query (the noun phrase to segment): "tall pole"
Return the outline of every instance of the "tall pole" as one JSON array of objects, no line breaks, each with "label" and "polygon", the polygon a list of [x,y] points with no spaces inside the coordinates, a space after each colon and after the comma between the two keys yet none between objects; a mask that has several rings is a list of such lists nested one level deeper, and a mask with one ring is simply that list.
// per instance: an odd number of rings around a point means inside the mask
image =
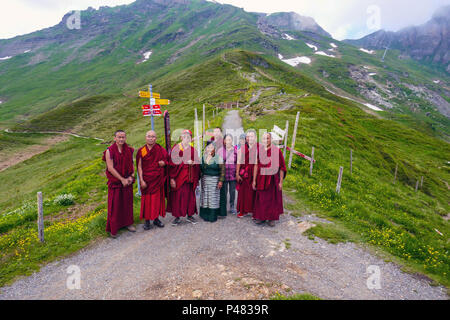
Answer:
[{"label": "tall pole", "polygon": [[291,150],[290,151],[289,163],[288,166],[290,170],[292,162],[294,147],[295,149],[295,143],[297,131],[298,126],[299,116],[300,112],[297,112],[296,118],[293,135],[292,138]]},{"label": "tall pole", "polygon": [[154,119],[153,112],[152,95],[152,84],[149,85],[150,99],[150,104],[151,120],[151,127],[153,131],[154,129]]},{"label": "tall pole", "polygon": [[205,146],[206,134],[206,123],[204,122],[206,122],[205,118],[206,120],[205,111],[205,104],[203,104],[203,134],[202,143],[203,147]]},{"label": "tall pole", "polygon": [[287,150],[288,138],[288,132],[289,122],[287,119],[286,123],[285,134],[284,144],[284,148],[283,155],[285,159],[286,157]]},{"label": "tall pole", "polygon": [[199,124],[198,117],[197,108],[195,108],[195,127],[194,125],[195,131],[195,135],[196,137],[197,147],[198,156],[200,159],[202,150],[200,146],[200,140],[198,124]]}]

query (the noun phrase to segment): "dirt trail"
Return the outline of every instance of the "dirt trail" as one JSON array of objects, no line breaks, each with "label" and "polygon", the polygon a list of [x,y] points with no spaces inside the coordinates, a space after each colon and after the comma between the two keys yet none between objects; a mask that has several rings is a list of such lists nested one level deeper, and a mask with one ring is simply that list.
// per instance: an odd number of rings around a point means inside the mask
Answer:
[{"label": "dirt trail", "polygon": [[[118,239],[104,239],[65,259],[49,264],[31,276],[18,280],[11,286],[0,288],[0,299],[231,299],[266,299],[276,292],[287,294],[308,292],[325,299],[447,299],[446,289],[440,286],[431,286],[425,277],[403,273],[398,266],[373,255],[363,248],[351,243],[333,245],[319,239],[312,241],[302,234],[310,222],[318,219],[314,216],[294,217],[287,213],[281,216],[280,221],[274,228],[253,225],[250,217],[239,219],[233,215],[213,223],[199,221],[195,226],[184,220],[180,226],[170,226],[171,216],[167,216],[161,220],[166,224],[165,228],[146,231],[139,224],[137,233],[122,232]],[[74,265],[79,267],[81,278],[81,289],[69,290],[66,285],[69,276],[67,268]],[[367,269],[371,265],[380,269],[380,289],[368,289],[367,281],[370,276]],[[237,111],[231,111],[225,119],[224,128],[239,129],[240,125],[236,117]]]},{"label": "dirt trail", "polygon": [[[10,167],[27,160],[50,149],[54,145],[67,140],[69,136],[77,137],[79,138],[94,139],[100,141],[104,141],[103,139],[97,138],[93,138],[82,136],[72,133],[68,132],[47,131],[35,132],[32,133],[45,134],[55,134],[55,136],[50,137],[40,144],[33,145],[17,151],[7,157],[0,156],[0,173]],[[12,132],[7,129],[3,130],[8,133],[30,133],[28,132]]]},{"label": "dirt trail", "polygon": [[0,156],[0,173],[8,168],[31,158],[34,156],[44,152],[51,148],[51,146],[64,141],[67,140],[67,136],[63,135],[59,135],[48,138],[41,144],[33,145],[17,151],[11,154],[6,157]]}]

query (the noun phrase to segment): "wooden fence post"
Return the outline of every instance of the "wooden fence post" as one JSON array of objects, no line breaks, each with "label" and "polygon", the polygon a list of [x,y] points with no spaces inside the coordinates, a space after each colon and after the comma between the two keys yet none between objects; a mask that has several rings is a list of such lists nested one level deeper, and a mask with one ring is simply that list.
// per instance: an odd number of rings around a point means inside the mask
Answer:
[{"label": "wooden fence post", "polygon": [[352,176],[352,149],[350,149],[350,173]]},{"label": "wooden fence post", "polygon": [[205,145],[205,140],[207,140],[206,137],[206,125],[205,121],[206,123],[205,108],[205,104],[203,104],[203,130],[202,145],[203,149]]},{"label": "wooden fence post", "polygon": [[310,176],[312,176],[313,165],[314,161],[314,147],[312,147],[311,157],[310,166]]},{"label": "wooden fence post", "polygon": [[300,112],[297,112],[296,119],[295,123],[294,128],[292,139],[290,155],[289,160],[289,165],[288,163],[289,170],[291,167],[293,155],[293,152],[295,148],[295,143],[297,131],[298,126],[299,116]]},{"label": "wooden fence post", "polygon": [[396,165],[394,179],[394,184],[395,184],[397,176],[398,164],[398,162]]},{"label": "wooden fence post", "polygon": [[336,192],[339,194],[340,193],[341,185],[343,171],[343,167],[341,166],[339,170],[339,174],[337,183]]},{"label": "wooden fence post", "polygon": [[287,119],[286,124],[285,132],[284,143],[284,149],[283,154],[284,152],[284,158],[286,158],[287,149],[288,137],[288,132],[289,122]]},{"label": "wooden fence post", "polygon": [[423,176],[421,176],[421,180],[420,187],[422,190],[423,182]]},{"label": "wooden fence post", "polygon": [[415,188],[415,192],[417,192],[418,191],[419,181],[420,180],[417,180]]},{"label": "wooden fence post", "polygon": [[37,195],[37,199],[38,219],[38,237],[40,241],[40,242],[44,242],[44,224],[43,205],[43,201],[42,192],[38,192]]}]

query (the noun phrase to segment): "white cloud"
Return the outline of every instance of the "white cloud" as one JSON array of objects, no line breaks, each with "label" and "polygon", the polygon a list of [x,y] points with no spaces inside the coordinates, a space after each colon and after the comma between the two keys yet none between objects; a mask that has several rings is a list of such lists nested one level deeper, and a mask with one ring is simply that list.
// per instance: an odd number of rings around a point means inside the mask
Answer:
[{"label": "white cloud", "polygon": [[[411,25],[418,25],[426,22],[437,8],[450,4],[450,0],[395,0],[318,0],[314,1],[280,0],[275,1],[263,0],[218,0],[219,3],[225,3],[234,5],[238,7],[242,7],[247,11],[271,13],[284,11],[288,12],[293,11],[303,15],[312,17],[327,31],[335,38],[339,40],[346,38],[359,38],[377,30],[368,28],[368,26],[379,26],[384,29],[396,31],[401,28]],[[112,6],[130,3],[134,0],[19,0],[9,1],[2,0],[0,4],[0,38],[7,38],[52,26],[60,22],[64,14],[72,10],[83,10],[90,6],[97,8],[102,5]],[[366,10],[374,5],[380,8],[380,23],[367,23],[372,16]]]},{"label": "white cloud", "polygon": [[86,9],[90,6],[96,8],[106,5],[113,6],[121,4],[129,4],[135,0],[79,0],[75,1],[69,0],[15,0],[13,1],[0,1],[0,39],[10,38],[19,35],[25,34],[55,25],[59,23],[64,15],[69,12],[75,10],[82,10]]},{"label": "white cloud", "polygon": [[[279,0],[275,1],[263,0],[218,0],[218,2],[231,4],[239,7],[243,7],[245,11],[263,12],[270,13],[283,11],[288,12],[292,11],[302,15],[313,17],[317,23],[333,36],[336,39],[340,40],[348,38],[359,38],[377,30],[375,29],[368,29],[368,19],[373,18],[373,13],[368,13],[367,9],[375,6],[379,7],[380,27],[383,29],[395,31],[410,25],[419,25],[424,23],[429,20],[436,9],[442,6],[450,4],[450,0],[394,0],[325,0],[307,1]],[[373,24],[369,23],[369,26],[378,24]]]}]

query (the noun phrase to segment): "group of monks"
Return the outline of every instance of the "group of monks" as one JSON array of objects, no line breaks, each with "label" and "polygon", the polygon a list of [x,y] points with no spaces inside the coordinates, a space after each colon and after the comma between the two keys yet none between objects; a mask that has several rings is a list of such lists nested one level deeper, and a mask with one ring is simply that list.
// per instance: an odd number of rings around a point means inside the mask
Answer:
[{"label": "group of monks", "polygon": [[[156,143],[157,137],[156,132],[152,130],[146,133],[146,144],[137,151],[135,160],[141,192],[141,199],[140,220],[145,219],[144,230],[152,229],[152,224],[161,228],[165,226],[159,217],[165,217],[166,211],[171,213],[174,218],[172,225],[178,225],[181,221],[180,217],[186,217],[187,221],[196,224],[194,216],[197,212],[196,196],[195,191],[199,183],[200,175],[200,161],[196,150],[192,145],[192,133],[188,130],[184,130],[181,136],[181,142],[175,145],[169,156],[165,148]],[[286,167],[282,152],[271,143],[271,135],[267,133],[263,135],[262,143],[256,143],[256,131],[248,131],[246,141],[239,150],[237,162],[236,173],[238,196],[237,204],[238,218],[252,213],[254,222],[259,225],[267,222],[269,226],[273,226],[283,212],[282,193],[283,180],[286,174]],[[106,230],[111,236],[116,239],[119,229],[126,227],[130,232],[136,232],[133,216],[133,185],[136,179],[133,160],[134,149],[126,143],[126,133],[122,130],[117,130],[114,135],[114,143],[103,152],[103,159],[106,163],[106,174],[108,181],[108,204]]]}]

